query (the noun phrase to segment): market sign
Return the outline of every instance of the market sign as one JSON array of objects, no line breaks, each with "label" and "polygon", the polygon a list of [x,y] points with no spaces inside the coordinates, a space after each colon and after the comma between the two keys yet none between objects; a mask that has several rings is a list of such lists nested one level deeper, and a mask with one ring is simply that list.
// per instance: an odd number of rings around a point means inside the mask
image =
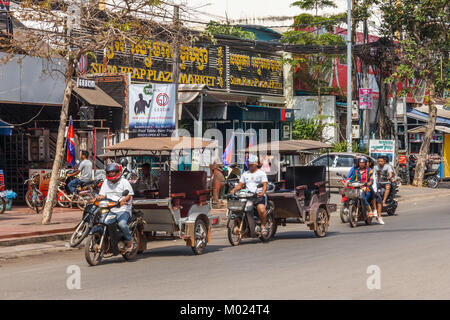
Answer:
[{"label": "market sign", "polygon": [[[190,46],[181,45],[179,54],[180,62],[180,84],[204,84],[211,88],[243,92],[279,95],[283,96],[283,69],[281,57],[229,48],[228,46],[201,44]],[[88,61],[90,72],[95,74],[104,73],[114,73],[131,74],[131,82],[154,83],[172,83],[173,49],[171,43],[160,41],[142,41],[138,44],[128,43],[124,41],[116,41],[105,51],[108,62],[105,70],[103,63],[103,50],[96,51],[94,55],[90,55]]]},{"label": "market sign", "polygon": [[[409,136],[409,142],[415,143],[419,143],[423,142],[424,133],[410,133]],[[441,134],[433,134],[431,141],[431,143],[443,143],[443,135]]]},{"label": "market sign", "polygon": [[379,140],[371,139],[369,142],[369,153],[372,158],[377,159],[380,155],[384,156],[388,156],[390,164],[395,165],[395,144],[394,140]]}]

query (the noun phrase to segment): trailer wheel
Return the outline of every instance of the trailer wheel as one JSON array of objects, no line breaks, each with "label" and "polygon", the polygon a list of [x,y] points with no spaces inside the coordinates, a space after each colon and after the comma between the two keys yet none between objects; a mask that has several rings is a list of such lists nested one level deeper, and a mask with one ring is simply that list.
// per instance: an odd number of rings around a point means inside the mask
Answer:
[{"label": "trailer wheel", "polygon": [[195,239],[193,247],[191,247],[192,251],[197,255],[199,255],[203,254],[206,248],[207,244],[207,233],[208,231],[205,223],[202,219],[198,218],[197,218],[195,222],[194,231],[194,239]]},{"label": "trailer wheel", "polygon": [[327,211],[323,208],[319,208],[317,213],[316,216],[316,228],[314,231],[315,235],[320,238],[325,237],[328,229],[328,215]]}]

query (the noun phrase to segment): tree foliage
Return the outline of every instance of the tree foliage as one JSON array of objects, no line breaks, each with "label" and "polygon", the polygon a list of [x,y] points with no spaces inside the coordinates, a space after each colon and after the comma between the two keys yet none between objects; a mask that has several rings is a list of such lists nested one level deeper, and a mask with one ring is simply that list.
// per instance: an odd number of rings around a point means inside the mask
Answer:
[{"label": "tree foliage", "polygon": [[256,35],[253,33],[249,31],[242,30],[242,28],[228,24],[221,24],[215,21],[210,21],[206,27],[205,30],[205,34],[210,36],[212,39],[214,35],[226,35],[235,37],[248,40],[256,40]]}]

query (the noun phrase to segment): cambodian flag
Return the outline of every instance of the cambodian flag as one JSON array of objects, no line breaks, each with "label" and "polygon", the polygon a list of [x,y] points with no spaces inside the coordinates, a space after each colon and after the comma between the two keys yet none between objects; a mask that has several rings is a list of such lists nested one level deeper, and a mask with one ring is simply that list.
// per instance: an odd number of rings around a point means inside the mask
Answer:
[{"label": "cambodian flag", "polygon": [[[245,165],[247,169],[249,168],[248,159],[249,154],[247,153],[245,156]],[[248,148],[251,148],[254,144],[253,140],[253,136],[254,135],[250,136],[249,144]]]},{"label": "cambodian flag", "polygon": [[75,159],[75,151],[74,134],[74,130],[72,117],[70,117],[70,122],[67,135],[67,159],[66,157],[67,162],[71,164],[74,168],[76,164]]},{"label": "cambodian flag", "polygon": [[227,145],[223,155],[222,160],[224,165],[227,166],[231,165],[233,153],[234,139],[234,133],[233,133],[229,142]]}]

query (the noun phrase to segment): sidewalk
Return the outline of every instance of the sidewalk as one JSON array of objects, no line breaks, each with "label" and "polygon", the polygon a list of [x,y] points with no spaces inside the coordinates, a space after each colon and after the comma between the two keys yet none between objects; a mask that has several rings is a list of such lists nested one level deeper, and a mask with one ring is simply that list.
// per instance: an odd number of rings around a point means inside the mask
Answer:
[{"label": "sidewalk", "polygon": [[45,241],[42,237],[46,237],[53,236],[54,239],[62,239],[62,235],[72,232],[76,225],[81,220],[82,212],[78,209],[55,208],[52,217],[52,221],[50,225],[41,225],[42,214],[37,214],[26,206],[13,206],[12,210],[0,215],[0,246],[5,246]]},{"label": "sidewalk", "polygon": [[[81,218],[82,212],[78,209],[73,209],[55,208],[52,217],[52,223],[49,225],[40,225],[42,214],[38,215],[28,208],[21,206],[13,206],[13,210],[0,215],[0,247],[13,246],[59,240],[67,240]],[[400,186],[398,198],[399,203],[413,201],[418,201],[435,198],[435,197],[450,196],[450,182],[443,182],[437,189],[423,188],[417,188],[409,186]],[[224,226],[225,222],[226,208],[221,209],[212,209],[211,214],[220,216],[219,226]],[[340,194],[334,192],[331,196],[331,202],[339,205],[341,197]]]}]

